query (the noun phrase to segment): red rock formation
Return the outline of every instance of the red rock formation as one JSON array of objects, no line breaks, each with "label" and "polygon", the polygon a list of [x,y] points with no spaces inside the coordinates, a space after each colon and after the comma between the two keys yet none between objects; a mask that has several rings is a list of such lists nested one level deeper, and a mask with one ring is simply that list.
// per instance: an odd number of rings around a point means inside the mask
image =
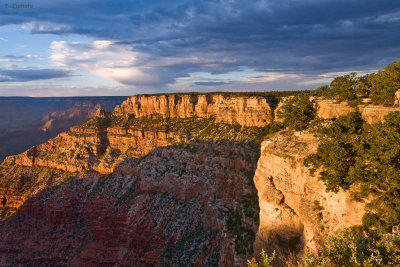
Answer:
[{"label": "red rock formation", "polygon": [[[246,146],[226,144],[191,143],[186,146],[159,148],[139,160],[128,160],[119,165],[113,174],[103,177],[96,175],[82,175],[78,178],[72,178],[56,187],[46,189],[27,200],[15,215],[6,219],[0,227],[0,265],[21,264],[45,264],[84,266],[113,266],[117,264],[124,266],[202,266],[206,265],[233,266],[243,266],[246,260],[251,254],[251,243],[247,254],[239,255],[235,250],[235,235],[230,234],[226,225],[226,218],[230,211],[237,210],[243,212],[240,199],[246,194],[255,193],[254,187],[248,184],[249,174],[254,172],[255,164],[245,161],[243,157],[257,157],[258,152]],[[242,226],[256,231],[258,225],[257,220],[245,219]],[[202,151],[201,155],[195,151]]]},{"label": "red rock formation", "polygon": [[263,97],[254,97],[232,96],[218,94],[200,95],[164,95],[150,96],[142,95],[130,97],[114,110],[114,114],[131,114],[136,117],[142,117],[157,114],[167,117],[176,118],[184,118],[196,116],[203,118],[207,118],[215,115],[217,122],[238,123],[244,126],[253,126],[262,127],[269,123],[273,120],[273,111],[269,103],[270,99]]}]

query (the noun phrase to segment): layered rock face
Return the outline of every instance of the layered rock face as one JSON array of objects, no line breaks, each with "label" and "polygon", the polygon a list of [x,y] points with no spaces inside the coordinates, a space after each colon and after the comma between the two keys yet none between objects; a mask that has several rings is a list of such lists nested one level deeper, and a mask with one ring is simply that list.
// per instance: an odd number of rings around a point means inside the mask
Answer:
[{"label": "layered rock face", "polygon": [[254,237],[258,224],[258,202],[246,206],[242,203],[256,194],[251,182],[258,153],[249,147],[232,144],[195,143],[182,146],[159,148],[139,160],[129,159],[120,164],[112,174],[102,177],[95,173],[88,173],[73,177],[56,186],[49,187],[27,200],[15,215],[0,223],[0,266],[18,265],[129,266],[244,266],[246,258],[251,256]]},{"label": "layered rock face", "polygon": [[155,148],[172,144],[176,136],[160,131],[125,130],[101,128],[99,129],[93,129],[77,130],[72,128],[70,132],[60,134],[55,138],[41,145],[34,147],[19,155],[7,157],[5,161],[6,164],[14,164],[24,166],[32,166],[45,167],[72,172],[80,172],[93,170],[103,174],[107,174],[112,173],[117,165],[127,157],[138,157],[146,154]]},{"label": "layered rock face", "polygon": [[[317,112],[317,116],[323,118],[329,119],[338,117],[355,111],[355,108],[349,106],[347,102],[338,102],[334,100],[319,100],[314,100],[316,106]],[[383,121],[385,116],[391,112],[398,111],[400,110],[398,107],[386,107],[375,105],[362,104],[358,106],[359,110],[361,113],[363,118],[367,123],[372,124],[376,123],[380,121]]]},{"label": "layered rock face", "polygon": [[60,170],[47,168],[48,167],[28,167],[14,164],[8,165],[7,163],[3,163],[0,167],[0,221],[14,214],[18,209],[30,197],[38,193],[45,188],[55,186],[61,183],[71,176],[71,173]]},{"label": "layered rock face", "polygon": [[212,116],[216,117],[217,122],[236,123],[245,126],[255,126],[260,127],[264,126],[272,121],[274,117],[273,106],[271,105],[272,99],[261,97],[255,97],[233,96],[218,94],[210,94],[206,95],[168,95],[146,96],[132,96],[115,109],[115,114],[131,114],[136,117],[141,117],[155,114],[159,114],[165,117],[176,118],[185,118],[195,116],[203,118],[208,118]]},{"label": "layered rock face", "polygon": [[226,123],[217,123],[215,116],[208,118],[189,118],[179,119],[163,118],[159,115],[136,118],[122,115],[118,116],[111,115],[103,111],[97,111],[98,115],[83,125],[72,127],[69,132],[59,134],[56,138],[30,149],[19,155],[7,157],[4,163],[25,166],[47,167],[69,172],[96,171],[102,174],[112,173],[115,167],[126,158],[144,156],[157,147],[165,146],[183,143],[193,140],[229,140],[239,142],[245,142],[261,132],[260,127],[239,127]]},{"label": "layered rock face", "polygon": [[329,119],[338,117],[349,113],[355,111],[355,109],[354,108],[349,106],[347,102],[341,102],[339,103],[335,100],[321,100],[315,99],[317,100],[314,100],[316,106],[317,114],[318,117],[323,118]]},{"label": "layered rock face", "polygon": [[[29,101],[31,99],[26,100],[27,104],[22,105],[16,101],[17,107],[10,107],[7,105],[3,106],[2,100],[0,97],[0,110],[3,112],[0,117],[4,122],[16,115],[23,118],[14,119],[15,123],[10,125],[4,132],[0,129],[0,164],[4,160],[6,156],[19,154],[33,146],[41,144],[52,138],[56,137],[60,133],[66,131],[71,127],[86,121],[93,116],[99,107],[108,108],[113,108],[124,100],[120,97],[106,97],[88,98],[76,98],[54,99],[33,99],[31,104]],[[48,114],[40,118],[29,121],[30,116],[24,113],[30,113],[24,109],[32,105],[31,110],[32,116],[47,110]],[[18,120],[22,122],[28,122],[18,125]],[[51,102],[54,107],[47,107]],[[42,102],[49,102],[47,104]]]},{"label": "layered rock face", "polygon": [[[32,148],[19,155],[8,157],[0,167],[0,265],[31,265],[116,266],[244,266],[246,259],[252,256],[252,248],[258,226],[258,215],[259,211],[256,191],[252,181],[259,155],[259,147],[254,145],[255,137],[262,135],[262,128],[253,126],[240,126],[236,121],[232,124],[217,120],[217,115],[176,118],[154,114],[138,117],[132,113],[120,113],[117,108],[113,114],[98,109],[94,118],[43,144]],[[251,111],[246,118],[252,118]]]},{"label": "layered rock face", "polygon": [[285,250],[289,248],[293,251],[305,247],[313,251],[317,249],[320,242],[328,236],[353,225],[361,224],[365,203],[352,201],[349,192],[340,191],[337,193],[327,192],[323,182],[318,179],[318,173],[310,175],[309,171],[303,164],[304,158],[311,153],[315,153],[318,146],[318,141],[312,134],[287,132],[280,133],[264,141],[261,147],[261,153],[254,179],[255,184],[258,191],[260,210],[260,226],[256,237],[255,248],[256,252],[264,248]]}]

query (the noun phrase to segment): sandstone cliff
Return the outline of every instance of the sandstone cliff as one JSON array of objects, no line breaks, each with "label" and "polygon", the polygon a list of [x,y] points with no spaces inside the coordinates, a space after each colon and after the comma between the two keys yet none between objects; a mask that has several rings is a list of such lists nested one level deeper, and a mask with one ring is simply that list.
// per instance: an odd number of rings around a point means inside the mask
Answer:
[{"label": "sandstone cliff", "polygon": [[177,118],[185,118],[195,116],[203,118],[208,118],[215,115],[217,122],[238,123],[244,126],[255,126],[260,127],[264,126],[272,121],[274,117],[274,109],[272,103],[272,99],[264,97],[254,97],[234,96],[219,94],[211,94],[203,95],[168,95],[146,96],[132,96],[115,109],[115,114],[131,114],[135,117],[140,117],[159,114],[164,117]]},{"label": "sandstone cliff", "polygon": [[247,142],[261,135],[262,129],[258,127],[240,127],[230,124],[216,121],[215,116],[208,118],[180,118],[166,119],[156,115],[139,118],[127,118],[123,116],[116,116],[103,115],[94,118],[83,125],[71,128],[69,132],[63,133],[45,143],[32,148],[21,154],[6,158],[5,163],[26,166],[34,166],[47,167],[72,172],[78,172],[94,170],[102,174],[112,173],[115,167],[126,158],[144,156],[157,147],[184,143],[194,140]]},{"label": "sandstone cliff", "polygon": [[337,193],[327,192],[323,182],[318,179],[318,173],[310,175],[309,170],[303,165],[303,161],[306,156],[315,152],[318,146],[318,141],[312,134],[297,132],[283,131],[264,141],[261,146],[261,153],[254,179],[255,184],[258,191],[260,210],[260,224],[255,244],[255,252],[259,251],[263,248],[284,250],[289,248],[295,251],[305,247],[314,252],[321,241],[329,235],[354,225],[360,224],[364,211],[365,203],[352,201],[349,193],[341,191]]},{"label": "sandstone cliff", "polygon": [[[323,118],[329,119],[348,114],[350,112],[355,111],[355,108],[349,106],[347,102],[340,102],[333,100],[325,100],[315,99],[314,101],[317,111],[317,116]],[[380,121],[383,121],[385,116],[391,112],[398,111],[400,110],[400,108],[396,107],[386,107],[375,105],[365,104],[361,104],[363,105],[358,105],[359,110],[361,113],[363,118],[367,123],[372,124],[376,123]]]}]

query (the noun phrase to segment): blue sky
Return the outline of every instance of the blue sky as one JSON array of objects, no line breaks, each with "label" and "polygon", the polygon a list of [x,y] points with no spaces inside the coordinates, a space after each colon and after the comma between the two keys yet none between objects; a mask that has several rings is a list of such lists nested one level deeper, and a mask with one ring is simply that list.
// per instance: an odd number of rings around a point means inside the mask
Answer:
[{"label": "blue sky", "polygon": [[111,95],[130,95],[139,93],[202,91],[250,91],[313,89],[344,73],[354,71],[365,73],[376,71],[389,63],[400,59],[400,0],[279,0],[259,0],[251,1],[229,0],[194,0],[190,1],[164,0],[153,1],[149,0],[52,0],[0,0],[0,96],[19,95],[34,96]]}]

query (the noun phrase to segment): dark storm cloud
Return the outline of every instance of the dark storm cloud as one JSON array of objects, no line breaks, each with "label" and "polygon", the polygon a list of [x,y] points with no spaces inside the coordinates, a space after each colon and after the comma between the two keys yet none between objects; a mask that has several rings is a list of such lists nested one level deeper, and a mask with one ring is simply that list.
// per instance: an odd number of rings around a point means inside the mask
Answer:
[{"label": "dark storm cloud", "polygon": [[215,73],[225,73],[236,70],[242,65],[258,71],[275,72],[320,73],[332,71],[365,70],[378,68],[398,58],[400,54],[400,1],[396,0],[284,0],[280,1],[200,0],[184,1],[168,0],[151,1],[141,0],[100,1],[84,0],[52,1],[36,0],[34,8],[26,11],[2,10],[0,24],[24,24],[34,33],[43,33],[64,34],[73,33],[89,35],[99,39],[112,39],[118,44],[129,45],[135,50],[151,55],[153,60],[170,57],[178,58],[193,57],[214,59],[213,63],[194,63],[188,62],[154,70],[166,75],[165,81],[185,76],[190,72],[203,71]]},{"label": "dark storm cloud", "polygon": [[0,70],[0,82],[25,82],[29,81],[42,80],[58,78],[62,78],[69,77],[70,75],[69,71],[54,69],[25,69],[21,70]]}]

